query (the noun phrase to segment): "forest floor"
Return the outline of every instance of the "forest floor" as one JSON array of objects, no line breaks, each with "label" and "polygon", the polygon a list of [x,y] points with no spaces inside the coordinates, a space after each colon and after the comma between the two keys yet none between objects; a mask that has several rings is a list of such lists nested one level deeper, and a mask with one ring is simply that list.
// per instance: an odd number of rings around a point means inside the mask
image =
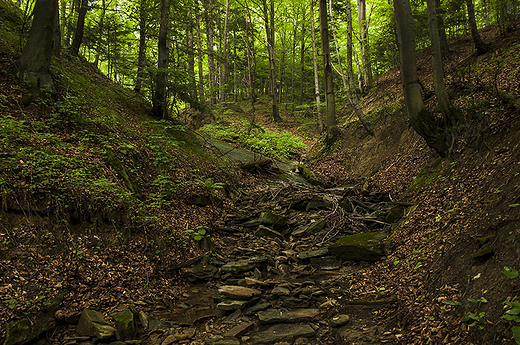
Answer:
[{"label": "forest floor", "polygon": [[[328,156],[319,151],[319,131],[303,112],[282,111],[283,124],[270,123],[267,106],[258,105],[257,121],[273,131],[292,131],[315,149],[296,158],[304,161],[327,186],[340,187],[332,190],[272,180],[273,170],[252,173],[235,168],[200,149],[203,145],[185,127],[146,119],[147,105],[134,94],[110,82],[84,61],[65,54],[52,66],[60,94],[58,102],[25,101],[23,86],[11,75],[17,56],[15,43],[5,33],[11,16],[0,19],[0,138],[2,171],[0,177],[0,339],[5,340],[7,325],[20,320],[31,320],[30,330],[51,312],[53,323],[44,327],[39,343],[91,344],[99,340],[77,335],[77,323],[86,309],[100,310],[107,317],[127,305],[139,320],[139,333],[126,343],[229,343],[262,341],[275,333],[290,333],[280,343],[316,344],[427,343],[477,344],[510,343],[515,322],[501,318],[508,309],[514,311],[520,295],[520,279],[513,274],[520,266],[520,178],[520,31],[501,33],[497,27],[482,30],[483,39],[492,46],[489,54],[473,57],[470,37],[460,37],[450,43],[451,55],[446,64],[448,91],[465,122],[452,159],[440,159],[410,127],[402,108],[399,74],[395,69],[382,76],[363,101],[363,108],[372,120],[376,137],[368,136],[346,107],[340,111],[342,140]],[[314,248],[322,250],[339,236],[373,228],[373,209],[401,202],[408,207],[398,223],[381,227],[389,235],[382,258],[373,263],[349,261],[328,262],[324,273],[297,255]],[[258,228],[262,210],[285,214],[288,223],[282,231],[285,239],[255,236],[243,229]],[[248,291],[247,305],[215,314],[216,305],[222,298],[221,284],[254,286],[260,293]],[[279,329],[269,323],[262,307],[287,311],[304,306],[297,325]],[[419,57],[419,71],[429,109],[435,111],[429,54],[427,49]],[[339,215],[335,201],[347,199],[366,208],[366,214]],[[293,233],[324,218],[326,227],[301,239]],[[291,205],[306,198],[325,203],[315,209],[295,210]],[[329,321],[349,314],[349,325],[332,325]],[[224,267],[248,264],[238,275]],[[194,276],[200,281],[194,285],[188,278]],[[117,343],[113,337],[102,341]]]}]

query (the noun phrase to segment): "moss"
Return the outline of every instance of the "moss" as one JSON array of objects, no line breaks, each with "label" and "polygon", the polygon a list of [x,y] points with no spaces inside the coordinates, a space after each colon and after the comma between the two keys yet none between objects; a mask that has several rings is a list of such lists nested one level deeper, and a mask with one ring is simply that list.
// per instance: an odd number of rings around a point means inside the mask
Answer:
[{"label": "moss", "polygon": [[302,164],[299,164],[294,166],[292,170],[301,173],[308,182],[313,185],[319,186],[323,186],[324,184],[315,177],[311,170],[309,170],[306,166]]},{"label": "moss", "polygon": [[412,184],[409,186],[408,190],[412,192],[416,191],[423,188],[431,185],[437,181],[440,176],[440,168],[435,165],[432,167],[426,167],[421,170],[418,175],[414,177]]},{"label": "moss", "polygon": [[138,199],[142,200],[143,198],[142,193],[138,187],[138,184],[131,179],[127,169],[122,162],[113,151],[107,150],[105,157],[106,164],[112,167],[122,179],[125,185]]}]

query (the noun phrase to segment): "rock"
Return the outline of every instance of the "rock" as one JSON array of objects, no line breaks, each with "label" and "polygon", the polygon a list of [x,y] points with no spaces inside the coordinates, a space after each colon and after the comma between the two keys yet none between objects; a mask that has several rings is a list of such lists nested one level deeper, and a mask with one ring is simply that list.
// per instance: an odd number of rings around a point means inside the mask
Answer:
[{"label": "rock", "polygon": [[260,296],[262,293],[261,291],[256,289],[239,286],[226,285],[219,288],[218,290],[219,294],[226,298],[235,299],[240,299],[238,300],[246,299],[246,300],[256,296]]},{"label": "rock", "polygon": [[317,221],[307,225],[298,228],[291,234],[296,237],[307,236],[309,236],[315,234],[322,230],[325,226],[327,222],[323,219],[321,219]]},{"label": "rock", "polygon": [[263,310],[265,310],[271,307],[271,303],[266,302],[262,302],[254,305],[251,307],[245,310],[244,314],[247,315],[251,315]]},{"label": "rock", "polygon": [[367,261],[378,261],[384,254],[381,244],[381,241],[387,237],[387,234],[380,231],[373,232],[351,235],[342,237],[335,243],[329,246],[330,253],[340,259],[344,260]]},{"label": "rock", "polygon": [[217,304],[216,308],[223,311],[234,311],[240,309],[241,309],[246,306],[247,302],[248,301],[240,300],[230,300],[226,301],[223,301]]},{"label": "rock", "polygon": [[323,257],[311,258],[310,263],[314,268],[322,270],[336,270],[340,268],[340,266],[335,256],[327,256]]},{"label": "rock", "polygon": [[352,213],[353,211],[353,206],[349,199],[346,197],[339,201],[339,206],[348,213]]},{"label": "rock", "polygon": [[261,223],[258,219],[254,219],[256,220],[250,220],[246,222],[245,222],[241,225],[246,228],[252,228],[257,227],[262,224]]},{"label": "rock", "polygon": [[184,269],[183,273],[186,277],[186,278],[192,282],[195,282],[201,280],[208,280],[214,277],[217,272],[218,272],[218,268],[210,264],[198,263],[190,268]]},{"label": "rock", "polygon": [[259,220],[261,224],[277,227],[285,227],[287,224],[287,219],[286,217],[282,215],[276,214],[270,211],[265,211],[260,214]]},{"label": "rock", "polygon": [[471,256],[473,259],[482,260],[484,261],[490,258],[494,255],[494,251],[488,246],[486,245],[481,248],[473,253],[472,254]]},{"label": "rock", "polygon": [[333,205],[332,203],[320,200],[321,201],[310,201],[307,205],[305,210],[307,211],[323,209],[329,209],[333,207]]},{"label": "rock", "polygon": [[290,296],[291,294],[290,290],[287,288],[279,286],[272,288],[271,294],[277,296]]},{"label": "rock", "polygon": [[231,337],[235,338],[247,332],[253,328],[255,324],[255,322],[244,322],[234,327],[230,330],[225,333],[224,336],[227,337]]},{"label": "rock", "polygon": [[240,273],[252,270],[262,265],[263,264],[267,263],[267,257],[261,256],[252,257],[247,259],[243,259],[225,264],[222,268],[222,272]]},{"label": "rock", "polygon": [[313,250],[309,250],[298,253],[297,258],[301,260],[307,260],[312,258],[321,257],[326,255],[330,252],[328,248],[319,248],[321,249]]},{"label": "rock", "polygon": [[404,214],[404,207],[400,205],[394,205],[389,211],[387,215],[385,217],[385,221],[391,224],[392,224],[398,221]]},{"label": "rock", "polygon": [[258,317],[260,321],[265,324],[274,323],[294,323],[310,321],[320,314],[319,309],[309,308],[310,309],[305,309],[300,309],[289,310],[281,309],[270,309],[263,311],[258,312]]},{"label": "rock", "polygon": [[233,337],[215,337],[217,338],[213,338],[206,341],[206,344],[211,345],[240,345],[240,341],[237,339]]},{"label": "rock", "polygon": [[145,330],[148,328],[149,320],[148,322],[148,317],[144,311],[139,311],[138,316],[140,322],[142,326]]},{"label": "rock", "polygon": [[340,327],[348,323],[350,319],[351,318],[347,315],[341,314],[336,316],[335,316],[330,320],[329,325],[334,328],[336,327]]},{"label": "rock", "polygon": [[257,286],[255,285],[262,286],[267,286],[268,284],[261,280],[256,279],[248,277],[245,277],[244,280],[246,285],[251,286]]},{"label": "rock", "polygon": [[303,337],[307,338],[310,337],[314,337],[316,333],[313,328],[309,325],[289,324],[282,324],[278,325],[274,325],[265,331],[257,333],[252,339],[252,344],[274,344],[278,342],[286,341],[291,342],[298,338]]},{"label": "rock", "polygon": [[119,312],[114,313],[112,316],[115,322],[117,332],[118,340],[128,340],[132,339],[135,335],[136,331],[134,316],[130,309],[126,308]]},{"label": "rock", "polygon": [[105,320],[103,315],[99,312],[94,310],[87,309],[82,312],[77,328],[77,333],[81,335],[93,337],[104,340],[116,336],[116,329],[113,327]]},{"label": "rock", "polygon": [[277,231],[271,229],[265,226],[261,225],[260,225],[255,233],[255,236],[260,237],[265,237],[278,238],[282,240],[284,239],[283,235]]},{"label": "rock", "polygon": [[20,320],[8,323],[6,329],[6,336],[4,345],[24,344],[38,337],[40,334],[52,329],[56,326],[55,318],[52,314],[44,313],[36,317],[32,322],[27,319]]}]

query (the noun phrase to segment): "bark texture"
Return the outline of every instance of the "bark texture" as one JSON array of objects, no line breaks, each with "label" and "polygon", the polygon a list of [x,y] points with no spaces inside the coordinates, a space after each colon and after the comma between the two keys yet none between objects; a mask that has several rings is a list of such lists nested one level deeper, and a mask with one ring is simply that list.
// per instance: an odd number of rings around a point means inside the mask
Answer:
[{"label": "bark texture", "polygon": [[81,0],[81,6],[78,12],[78,18],[76,27],[71,47],[70,48],[72,55],[76,56],[79,54],[79,50],[83,40],[84,32],[85,18],[87,13],[88,7],[88,0]]},{"label": "bark texture", "polygon": [[156,85],[155,92],[153,99],[153,115],[157,118],[166,118],[167,107],[166,104],[166,92],[167,72],[169,56],[169,52],[167,40],[169,29],[170,0],[162,0],[161,15],[161,20],[159,32],[158,49],[158,70],[156,74],[155,81]]},{"label": "bark texture", "polygon": [[489,48],[482,40],[478,31],[475,18],[475,14],[474,5],[472,0],[466,0],[466,4],[468,15],[468,23],[470,27],[471,34],[476,50],[476,56],[481,55],[487,52]]},{"label": "bark texture", "polygon": [[314,86],[316,103],[317,115],[320,131],[324,131],[324,125],[321,112],[321,102],[319,86],[319,81],[317,60],[316,45],[315,35],[314,18],[314,0],[311,0],[311,34],[312,40],[313,60],[314,82]]}]

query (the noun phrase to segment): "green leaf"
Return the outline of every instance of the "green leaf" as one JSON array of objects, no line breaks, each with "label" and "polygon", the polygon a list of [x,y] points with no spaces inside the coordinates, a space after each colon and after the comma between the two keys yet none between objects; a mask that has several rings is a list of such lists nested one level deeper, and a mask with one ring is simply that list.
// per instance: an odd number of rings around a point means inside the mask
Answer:
[{"label": "green leaf", "polygon": [[457,306],[463,305],[462,304],[462,303],[457,301],[445,300],[442,302],[448,305]]},{"label": "green leaf", "polygon": [[510,279],[514,279],[514,278],[518,277],[519,274],[518,271],[513,268],[508,266],[504,266],[503,270],[502,271],[503,274]]},{"label": "green leaf", "polygon": [[482,297],[479,299],[467,298],[467,300],[473,303],[488,303],[488,301],[483,297]]},{"label": "green leaf", "polygon": [[199,229],[198,232],[199,235],[205,235],[206,234],[206,230],[204,229]]},{"label": "green leaf", "polygon": [[520,205],[520,204],[516,203],[514,204],[510,204],[509,207],[512,208],[519,207]]},{"label": "green leaf", "polygon": [[419,261],[419,263],[418,261],[414,268],[415,269],[417,269],[423,266],[422,264],[423,263]]},{"label": "green leaf", "polygon": [[511,321],[520,322],[520,317],[515,315],[511,315],[505,314],[506,315],[501,316],[501,318],[506,320]]},{"label": "green leaf", "polygon": [[513,336],[512,337],[515,341],[516,343],[520,345],[520,326],[513,326],[512,329]]}]

